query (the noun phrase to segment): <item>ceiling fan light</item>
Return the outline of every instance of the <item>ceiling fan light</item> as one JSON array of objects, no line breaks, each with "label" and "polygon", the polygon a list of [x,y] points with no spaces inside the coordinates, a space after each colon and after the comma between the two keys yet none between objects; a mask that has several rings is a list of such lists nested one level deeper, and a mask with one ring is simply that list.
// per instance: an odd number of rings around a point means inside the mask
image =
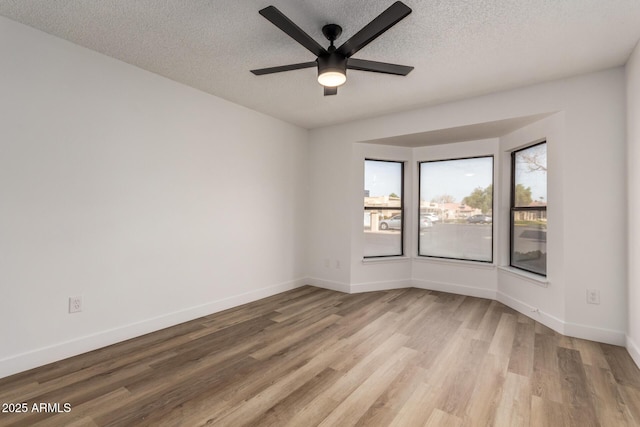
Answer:
[{"label": "ceiling fan light", "polygon": [[336,87],[346,83],[346,77],[347,59],[343,56],[335,52],[331,52],[326,55],[322,55],[317,58],[318,70],[318,82],[325,87]]},{"label": "ceiling fan light", "polygon": [[340,86],[346,82],[346,75],[339,71],[326,71],[318,75],[318,81],[322,86],[331,87],[335,87]]}]

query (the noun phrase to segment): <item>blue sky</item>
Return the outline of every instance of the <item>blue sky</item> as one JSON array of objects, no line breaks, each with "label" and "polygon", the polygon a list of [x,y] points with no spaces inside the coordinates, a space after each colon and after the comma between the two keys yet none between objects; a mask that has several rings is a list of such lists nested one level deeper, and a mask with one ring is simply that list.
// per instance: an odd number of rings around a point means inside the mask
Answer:
[{"label": "blue sky", "polygon": [[[516,153],[518,163],[516,167],[516,184],[521,184],[526,187],[530,187],[532,191],[532,200],[547,200],[547,173],[546,169],[547,163],[547,157],[546,144],[539,144]],[[545,169],[544,171],[532,170],[527,166],[526,159],[527,155],[533,156],[539,165],[543,166]]]},{"label": "blue sky", "polygon": [[[453,196],[456,202],[461,202],[463,198],[471,194],[473,190],[479,187],[484,189],[492,183],[493,165],[493,157],[482,157],[469,159],[426,162],[420,163],[421,175],[421,191],[420,198],[430,202],[434,197],[446,194]],[[384,196],[394,193],[399,195],[401,191],[401,164],[396,162],[374,161],[368,161],[365,170],[365,190],[369,190],[371,197]],[[546,201],[546,172],[530,172],[524,168],[519,168],[523,171],[516,176],[517,182],[532,188],[532,196],[534,200],[539,200],[542,196]],[[546,154],[544,160],[546,165]]]},{"label": "blue sky", "polygon": [[453,196],[456,202],[461,202],[463,198],[471,194],[473,190],[479,187],[484,189],[492,183],[493,161],[491,157],[480,158],[426,162],[420,164],[421,173],[420,192],[421,190],[420,199],[427,201],[431,201],[434,197],[446,194]]},{"label": "blue sky", "polygon": [[401,172],[402,168],[401,163],[380,161],[367,161],[367,165],[365,168],[365,190],[369,191],[371,197],[386,196],[392,193],[399,195],[401,194]]}]

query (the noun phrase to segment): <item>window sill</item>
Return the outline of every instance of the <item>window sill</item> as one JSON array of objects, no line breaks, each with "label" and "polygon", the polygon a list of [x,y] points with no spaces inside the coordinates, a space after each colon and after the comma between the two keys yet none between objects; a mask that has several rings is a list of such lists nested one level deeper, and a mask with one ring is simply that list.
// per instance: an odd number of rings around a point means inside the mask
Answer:
[{"label": "window sill", "polygon": [[405,262],[410,260],[410,258],[406,256],[390,256],[388,257],[381,257],[363,258],[362,261],[363,264],[369,264],[386,263]]},{"label": "window sill", "polygon": [[503,272],[516,277],[527,280],[529,282],[542,287],[548,288],[549,282],[547,277],[541,276],[521,270],[517,269],[507,266],[499,266],[498,269]]},{"label": "window sill", "polygon": [[412,259],[413,260],[424,263],[446,265],[462,266],[467,267],[480,269],[487,270],[495,269],[495,264],[487,262],[466,260],[449,259],[417,256]]}]

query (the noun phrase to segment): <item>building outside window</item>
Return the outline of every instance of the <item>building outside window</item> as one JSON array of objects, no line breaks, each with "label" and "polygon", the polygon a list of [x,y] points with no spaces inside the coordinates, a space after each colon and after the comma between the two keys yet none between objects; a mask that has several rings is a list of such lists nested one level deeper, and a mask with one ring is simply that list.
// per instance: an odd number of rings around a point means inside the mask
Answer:
[{"label": "building outside window", "polygon": [[403,196],[404,182],[404,162],[366,159],[365,163],[364,186],[364,258],[394,256],[400,256],[404,254],[403,232],[404,228]]},{"label": "building outside window", "polygon": [[493,156],[419,162],[419,223],[418,256],[487,262],[493,262]]},{"label": "building outside window", "polygon": [[547,272],[547,251],[546,247],[547,237],[547,148],[546,141],[526,148],[512,152],[511,217],[511,232],[510,265],[526,271],[546,276]]}]

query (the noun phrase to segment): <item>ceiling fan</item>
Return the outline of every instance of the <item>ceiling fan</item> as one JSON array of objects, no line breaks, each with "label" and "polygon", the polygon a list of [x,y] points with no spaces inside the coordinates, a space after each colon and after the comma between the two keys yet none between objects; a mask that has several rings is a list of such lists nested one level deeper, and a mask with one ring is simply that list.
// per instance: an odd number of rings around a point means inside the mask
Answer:
[{"label": "ceiling fan", "polygon": [[374,61],[351,58],[356,53],[413,11],[401,1],[397,1],[392,5],[340,46],[336,49],[334,42],[342,32],[340,25],[330,24],[323,26],[322,31],[324,35],[330,42],[330,46],[326,49],[318,43],[282,13],[275,6],[269,6],[259,11],[259,13],[315,55],[317,59],[313,61],[260,69],[250,70],[254,75],[261,75],[314,67],[318,68],[318,82],[324,86],[324,95],[337,95],[337,87],[345,83],[346,79],[346,69],[358,70],[405,76],[411,71],[413,67]]}]

